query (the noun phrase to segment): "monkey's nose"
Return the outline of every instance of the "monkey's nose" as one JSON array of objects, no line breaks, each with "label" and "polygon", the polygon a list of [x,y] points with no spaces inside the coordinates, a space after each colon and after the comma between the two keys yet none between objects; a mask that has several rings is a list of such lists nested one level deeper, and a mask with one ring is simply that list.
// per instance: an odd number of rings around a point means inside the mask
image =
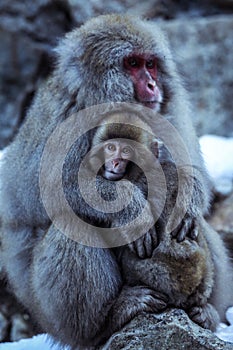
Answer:
[{"label": "monkey's nose", "polygon": [[113,160],[112,163],[114,168],[116,168],[119,164],[119,160]]},{"label": "monkey's nose", "polygon": [[156,87],[156,82],[154,80],[150,80],[147,85],[150,90],[154,91],[155,85]]}]

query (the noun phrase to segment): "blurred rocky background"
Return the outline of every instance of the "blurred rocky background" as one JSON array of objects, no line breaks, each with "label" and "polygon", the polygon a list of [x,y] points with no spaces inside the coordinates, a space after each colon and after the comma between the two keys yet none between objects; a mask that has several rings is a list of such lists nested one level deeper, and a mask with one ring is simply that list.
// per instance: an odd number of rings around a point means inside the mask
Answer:
[{"label": "blurred rocky background", "polygon": [[128,12],[138,14],[150,19],[160,21],[167,32],[174,50],[179,69],[183,73],[193,104],[195,121],[199,134],[212,133],[223,135],[233,135],[232,98],[233,70],[232,66],[233,48],[232,30],[233,26],[233,0],[198,0],[194,1],[176,0],[149,0],[145,1],[137,0],[93,0],[89,1],[77,0],[0,0],[0,42],[1,46],[0,55],[0,149],[7,145],[13,137],[23,120],[28,107],[41,79],[44,79],[51,69],[53,60],[53,53],[52,49],[62,35],[76,26],[79,26],[91,16],[112,12]]},{"label": "blurred rocky background", "polygon": [[[0,0],[0,149],[4,148],[13,138],[24,119],[27,110],[40,83],[49,73],[53,66],[53,48],[62,35],[73,28],[79,26],[89,18],[101,14],[114,12],[123,13],[128,12],[143,16],[149,19],[159,21],[167,33],[173,47],[180,72],[184,77],[185,83],[190,94],[194,112],[194,120],[199,136],[206,134],[214,134],[228,137],[233,136],[233,117],[232,113],[233,101],[232,91],[233,83],[233,0],[198,0],[194,1],[178,0],[113,0],[109,1],[105,0]],[[182,330],[176,334],[176,327],[172,330],[173,338],[169,338],[167,331],[169,322],[157,326],[161,336],[159,349],[233,349],[233,345],[229,347],[220,342],[215,344],[211,334],[206,331],[199,334],[198,327],[190,326],[182,312],[172,317],[172,324]],[[8,292],[3,279],[0,283],[0,341],[13,341],[25,337],[29,337],[36,332],[28,314],[17,305]],[[233,196],[230,191],[223,194],[216,191],[214,198],[210,221],[216,229],[224,235],[233,234]],[[127,345],[126,339],[128,335],[120,334],[122,345],[121,349],[158,349],[151,343],[153,337],[157,338],[154,331],[153,336],[148,336],[148,342],[141,347],[140,341],[148,331],[143,320],[134,326],[138,333],[139,343],[131,343]],[[107,349],[115,349],[120,347],[114,347],[115,337]],[[187,337],[186,347],[181,346],[182,340]],[[174,339],[175,335],[179,344],[174,348]],[[167,345],[162,345],[166,338]],[[177,337],[180,333],[180,344]],[[130,327],[131,338],[133,333]]]}]

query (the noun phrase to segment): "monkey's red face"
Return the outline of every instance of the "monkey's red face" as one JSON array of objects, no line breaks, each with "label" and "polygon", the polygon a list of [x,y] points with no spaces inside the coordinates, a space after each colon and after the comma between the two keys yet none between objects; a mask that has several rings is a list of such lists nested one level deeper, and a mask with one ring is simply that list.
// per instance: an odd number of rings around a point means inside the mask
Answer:
[{"label": "monkey's red face", "polygon": [[157,85],[157,66],[156,57],[149,55],[144,55],[132,54],[124,59],[124,66],[125,70],[129,73],[133,82],[136,98],[139,102],[148,107],[159,111],[159,105],[162,101],[162,95]]}]

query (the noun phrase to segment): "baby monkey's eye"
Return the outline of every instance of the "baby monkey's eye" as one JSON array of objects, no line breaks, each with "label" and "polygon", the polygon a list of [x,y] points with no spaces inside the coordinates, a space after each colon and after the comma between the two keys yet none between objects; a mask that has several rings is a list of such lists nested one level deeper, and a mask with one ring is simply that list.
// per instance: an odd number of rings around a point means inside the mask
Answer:
[{"label": "baby monkey's eye", "polygon": [[114,152],[116,150],[116,146],[112,143],[109,143],[105,145],[105,149],[111,152]]},{"label": "baby monkey's eye", "polygon": [[127,154],[132,154],[133,153],[133,149],[132,151],[131,147],[127,146],[125,147],[124,147],[122,151],[123,153],[129,155]]}]

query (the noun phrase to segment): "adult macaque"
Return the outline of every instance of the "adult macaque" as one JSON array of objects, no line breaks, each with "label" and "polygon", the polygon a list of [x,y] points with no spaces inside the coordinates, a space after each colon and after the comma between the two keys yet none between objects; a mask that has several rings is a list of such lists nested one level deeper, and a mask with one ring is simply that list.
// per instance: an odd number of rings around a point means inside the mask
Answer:
[{"label": "adult macaque", "polygon": [[[14,141],[6,150],[1,168],[2,183],[0,204],[2,259],[9,283],[21,303],[31,311],[43,331],[48,332],[63,344],[69,344],[72,349],[93,346],[102,342],[114,332],[140,312],[156,312],[166,307],[167,301],[161,293],[154,291],[151,282],[149,288],[143,283],[125,287],[117,259],[111,249],[95,248],[78,243],[63,234],[53,223],[64,211],[57,200],[53,215],[48,215],[41,200],[39,182],[40,167],[43,151],[52,132],[76,113],[77,118],[74,123],[82,128],[84,121],[77,112],[100,103],[119,102],[133,102],[145,107],[151,112],[161,112],[164,121],[169,121],[179,133],[192,159],[194,189],[190,204],[190,193],[184,190],[180,204],[188,207],[185,217],[183,209],[177,212],[176,219],[179,225],[172,230],[173,241],[190,240],[199,230],[199,219],[207,209],[209,201],[208,182],[200,155],[198,143],[190,121],[190,111],[185,92],[177,74],[175,65],[166,40],[157,25],[133,17],[118,15],[107,15],[90,20],[86,24],[70,33],[62,40],[57,48],[57,60],[55,69],[51,76],[40,88],[27,114],[26,119]],[[65,194],[75,213],[91,221],[102,220],[91,207],[85,206],[76,191],[77,174],[75,167],[91,149],[93,133],[85,133],[67,156],[64,168],[63,184]],[[146,198],[139,187],[135,186],[132,202],[143,207]],[[113,185],[103,177],[102,184],[106,194],[111,197]],[[55,182],[50,196],[55,198],[60,184]],[[51,164],[46,165],[53,174],[57,165],[51,156]],[[146,224],[150,214],[148,207],[148,214],[141,218],[140,227]],[[62,153],[63,138],[53,147]],[[126,217],[136,215],[136,210],[132,215],[130,208],[135,209],[133,204],[125,213]],[[168,213],[174,203],[172,198],[166,203]],[[71,128],[64,131],[67,139],[72,132]],[[169,164],[164,175],[169,179],[170,169]],[[167,184],[172,194],[173,182]],[[182,271],[183,265],[175,267]],[[220,274],[227,274],[221,269]],[[163,224],[158,229],[163,230]],[[77,227],[77,234],[81,230]],[[86,232],[80,232],[85,236]]]}]

